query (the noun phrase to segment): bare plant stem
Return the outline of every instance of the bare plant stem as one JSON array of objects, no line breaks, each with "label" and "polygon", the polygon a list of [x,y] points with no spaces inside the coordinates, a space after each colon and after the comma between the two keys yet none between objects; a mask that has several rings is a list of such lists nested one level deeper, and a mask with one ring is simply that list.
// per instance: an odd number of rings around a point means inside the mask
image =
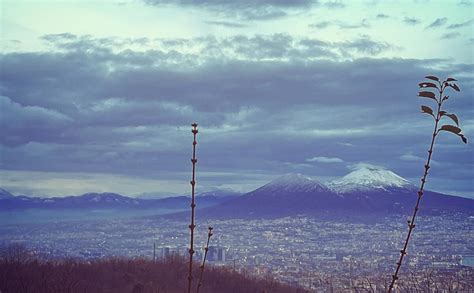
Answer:
[{"label": "bare plant stem", "polygon": [[191,160],[192,164],[192,180],[190,181],[192,189],[191,197],[191,224],[189,225],[190,233],[189,263],[188,280],[188,288],[187,292],[189,293],[191,292],[192,282],[193,277],[192,274],[193,263],[194,245],[194,231],[195,225],[194,221],[195,215],[195,206],[196,208],[195,199],[195,188],[196,180],[195,182],[196,165],[197,161],[196,156],[196,147],[197,143],[196,138],[198,132],[197,128],[198,124],[193,122],[192,127],[192,131],[194,139],[193,140],[193,155]]},{"label": "bare plant stem", "polygon": [[408,222],[409,229],[405,240],[404,245],[402,250],[400,250],[400,255],[395,272],[392,276],[392,279],[388,291],[389,293],[392,292],[394,286],[398,276],[404,257],[407,253],[407,249],[408,245],[412,232],[415,227],[415,220],[419,209],[419,205],[424,192],[424,188],[426,181],[431,160],[434,146],[435,142],[438,132],[438,125],[441,118],[441,114],[440,113],[443,100],[443,92],[445,88],[441,83],[439,83],[440,87],[439,93],[440,95],[438,102],[437,114],[435,118],[435,124],[433,132],[432,137],[431,143],[428,152],[428,157],[425,165],[424,166],[424,173],[421,179],[421,183],[419,188],[417,201],[411,218]]},{"label": "bare plant stem", "polygon": [[202,264],[200,267],[200,273],[199,280],[197,288],[196,293],[199,293],[200,288],[202,285],[202,280],[205,264],[209,248],[209,245],[210,239],[213,234],[212,232],[213,228],[210,226],[209,225],[209,230],[208,235],[204,256]]}]

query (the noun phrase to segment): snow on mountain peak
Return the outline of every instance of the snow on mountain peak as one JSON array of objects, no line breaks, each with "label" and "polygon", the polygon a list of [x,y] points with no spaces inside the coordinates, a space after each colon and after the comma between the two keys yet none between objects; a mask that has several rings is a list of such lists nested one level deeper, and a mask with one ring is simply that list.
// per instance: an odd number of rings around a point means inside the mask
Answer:
[{"label": "snow on mountain peak", "polygon": [[310,177],[308,177],[298,173],[299,174],[288,174],[280,177],[274,180],[262,187],[268,191],[289,192],[304,192],[325,191],[330,190],[324,185],[318,181]]},{"label": "snow on mountain peak", "polygon": [[332,181],[329,185],[330,188],[337,192],[344,193],[354,191],[364,191],[374,189],[381,189],[385,190],[393,188],[410,188],[414,186],[410,182],[391,171],[382,168],[370,167],[365,166],[354,171],[339,179]]}]

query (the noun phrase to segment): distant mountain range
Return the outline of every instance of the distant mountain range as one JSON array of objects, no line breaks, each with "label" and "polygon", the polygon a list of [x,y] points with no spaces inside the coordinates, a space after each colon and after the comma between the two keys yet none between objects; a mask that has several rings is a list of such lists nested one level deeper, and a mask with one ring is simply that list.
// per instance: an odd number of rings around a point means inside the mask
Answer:
[{"label": "distant mountain range", "polygon": [[[156,199],[133,198],[114,193],[88,193],[78,196],[54,197],[41,197],[19,196],[14,196],[6,190],[0,188],[0,210],[37,209],[118,209],[122,208],[135,209],[149,209],[153,208],[168,209],[185,209],[189,207],[190,203],[190,197],[186,196],[178,196]],[[210,194],[206,193],[198,194],[199,198],[199,208],[217,205],[234,198],[240,194],[233,192],[228,193],[215,191],[216,194]]]},{"label": "distant mountain range", "polygon": [[[197,195],[197,206],[200,210],[199,215],[203,217],[235,218],[256,217],[278,217],[301,214],[314,215],[356,215],[401,213],[406,214],[410,212],[416,200],[417,194],[417,187],[405,179],[386,169],[365,167],[354,171],[341,178],[325,184],[314,179],[300,174],[291,174],[283,176],[255,190],[245,194],[241,194],[226,190],[216,190],[202,193]],[[46,209],[56,208],[93,209],[123,208],[136,209],[144,209],[155,208],[184,210],[189,208],[190,200],[189,196],[178,196],[159,199],[147,198],[132,198],[113,193],[89,193],[77,196],[45,198],[21,196],[14,196],[6,190],[0,188],[0,210],[37,208]],[[422,203],[420,212],[432,214],[459,212],[474,214],[474,200],[465,198],[426,191]]]}]

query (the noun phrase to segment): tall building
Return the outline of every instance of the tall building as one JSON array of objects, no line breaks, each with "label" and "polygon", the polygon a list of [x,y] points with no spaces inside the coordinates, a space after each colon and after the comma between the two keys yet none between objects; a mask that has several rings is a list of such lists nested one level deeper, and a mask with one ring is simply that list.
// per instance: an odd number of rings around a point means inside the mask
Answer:
[{"label": "tall building", "polygon": [[208,254],[207,257],[208,261],[217,261],[217,254],[218,248],[215,246],[209,246]]},{"label": "tall building", "polygon": [[219,247],[217,251],[217,261],[224,262],[226,261],[226,256],[225,249],[221,247]]},{"label": "tall building", "polygon": [[161,258],[165,259],[166,258],[170,257],[170,247],[162,247],[161,250]]}]

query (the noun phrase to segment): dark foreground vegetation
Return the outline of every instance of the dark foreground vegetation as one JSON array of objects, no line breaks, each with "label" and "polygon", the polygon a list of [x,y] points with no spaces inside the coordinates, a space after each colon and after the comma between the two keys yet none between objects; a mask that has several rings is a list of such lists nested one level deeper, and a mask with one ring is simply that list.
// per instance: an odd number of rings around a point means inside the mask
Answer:
[{"label": "dark foreground vegetation", "polygon": [[[4,293],[23,292],[43,292],[47,293],[62,292],[94,292],[165,293],[184,292],[186,288],[187,268],[186,260],[179,256],[172,256],[163,260],[113,258],[88,261],[72,259],[54,260],[45,260],[28,252],[20,246],[12,246],[3,250],[0,259],[0,292]],[[200,292],[275,292],[306,292],[306,291],[281,284],[271,279],[261,280],[235,272],[231,269],[206,266],[203,282]],[[199,265],[197,263],[194,275],[198,276]]]}]

